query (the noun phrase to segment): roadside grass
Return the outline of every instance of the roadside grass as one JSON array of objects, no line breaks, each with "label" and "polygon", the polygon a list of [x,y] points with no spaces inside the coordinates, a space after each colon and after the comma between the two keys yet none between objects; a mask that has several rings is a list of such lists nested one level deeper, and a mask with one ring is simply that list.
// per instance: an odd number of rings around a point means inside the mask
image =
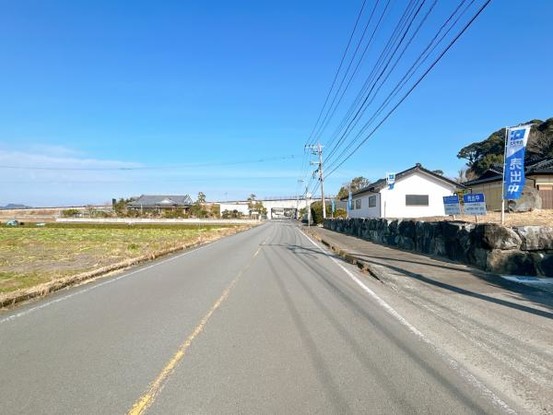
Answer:
[{"label": "roadside grass", "polygon": [[165,225],[143,224],[138,225],[116,224],[66,224],[50,223],[43,227],[28,225],[15,227],[0,226],[0,295],[32,287],[62,278],[104,267],[135,258],[155,256],[161,252],[203,241],[214,239],[219,236],[236,231],[237,225]]}]

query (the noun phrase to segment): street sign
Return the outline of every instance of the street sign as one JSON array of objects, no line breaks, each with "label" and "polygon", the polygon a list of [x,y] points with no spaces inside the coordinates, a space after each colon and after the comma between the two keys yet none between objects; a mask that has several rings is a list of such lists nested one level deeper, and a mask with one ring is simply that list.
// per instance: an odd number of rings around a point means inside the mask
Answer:
[{"label": "street sign", "polygon": [[386,181],[389,187],[389,190],[391,190],[394,188],[396,175],[394,174],[396,173],[386,173]]},{"label": "street sign", "polygon": [[452,196],[444,196],[443,199],[445,214],[450,216],[455,215],[460,215],[461,213],[459,199],[460,198],[456,195]]},{"label": "street sign", "polygon": [[484,194],[480,193],[476,194],[465,194],[463,197],[464,204],[463,209],[465,214],[470,215],[485,215],[487,214]]}]

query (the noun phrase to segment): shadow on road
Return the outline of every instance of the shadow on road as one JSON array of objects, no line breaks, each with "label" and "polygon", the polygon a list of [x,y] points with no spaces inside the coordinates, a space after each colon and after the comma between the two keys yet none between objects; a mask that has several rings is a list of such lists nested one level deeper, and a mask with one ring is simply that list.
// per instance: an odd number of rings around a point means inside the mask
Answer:
[{"label": "shadow on road", "polygon": [[[428,284],[459,294],[511,308],[521,311],[541,316],[546,318],[553,319],[553,313],[513,302],[496,298],[480,293],[472,291],[410,271],[404,269],[400,267],[373,260],[375,257],[363,255],[361,257],[364,262],[377,265],[384,266],[398,273],[415,279],[424,283]],[[471,272],[477,278],[482,279],[489,285],[499,287],[517,294],[525,299],[542,305],[553,310],[553,296],[549,293],[530,287],[508,281],[498,276],[488,275],[476,272]],[[397,261],[394,259],[385,259],[388,261]],[[420,263],[426,266],[426,263]]]}]

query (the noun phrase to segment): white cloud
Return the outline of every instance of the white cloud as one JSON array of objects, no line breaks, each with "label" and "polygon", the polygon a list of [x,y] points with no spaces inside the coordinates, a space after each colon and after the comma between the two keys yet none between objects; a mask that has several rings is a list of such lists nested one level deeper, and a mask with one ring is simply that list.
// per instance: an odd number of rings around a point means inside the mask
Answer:
[{"label": "white cloud", "polygon": [[0,148],[0,206],[10,203],[21,203],[33,206],[70,205],[104,203],[114,198],[137,196],[141,194],[189,194],[194,196],[200,191],[207,193],[212,200],[230,196],[237,198],[246,196],[252,192],[261,195],[293,194],[296,190],[297,172],[296,160],[241,164],[215,163],[208,165],[146,165],[136,162],[92,158],[70,148],[55,146],[35,146],[24,149],[10,149]]},{"label": "white cloud", "polygon": [[83,157],[83,154],[66,147],[58,146],[32,146],[28,149],[23,150],[15,149],[13,150],[0,148],[0,166],[5,169],[10,168],[28,170],[40,170],[51,169],[52,171],[66,169],[98,169],[121,168],[134,168],[142,166],[138,163],[126,162],[114,160],[103,160]]},{"label": "white cloud", "polygon": [[82,153],[66,147],[58,146],[39,146],[29,146],[26,150],[0,148],[0,206],[9,203],[21,203],[38,206],[61,204],[102,203],[109,199],[116,189],[110,189],[108,185],[129,181],[128,171],[119,169],[140,168],[143,164],[116,160],[105,160],[87,157]]}]

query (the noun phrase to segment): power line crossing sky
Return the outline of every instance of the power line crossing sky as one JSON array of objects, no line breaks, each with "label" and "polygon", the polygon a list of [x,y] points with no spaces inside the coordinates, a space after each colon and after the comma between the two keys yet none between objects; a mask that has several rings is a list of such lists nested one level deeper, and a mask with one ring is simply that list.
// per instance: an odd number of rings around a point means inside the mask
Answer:
[{"label": "power line crossing sky", "polygon": [[[298,179],[309,180],[312,167],[303,155],[304,145],[320,141],[330,156],[327,165],[337,167],[325,185],[326,193],[336,193],[343,182],[360,175],[375,181],[389,171],[401,171],[419,162],[429,169],[439,169],[454,177],[465,162],[454,157],[461,148],[504,126],[552,116],[550,71],[551,66],[549,19],[553,11],[552,2],[537,0],[531,6],[514,0],[492,2],[382,126],[347,160],[357,133],[374,114],[456,6],[469,7],[465,16],[407,85],[407,89],[413,82],[485,1],[445,2],[424,1],[332,2],[277,2],[115,2],[25,1],[3,3],[0,15],[0,83],[0,204],[21,203],[34,206],[95,203],[142,194],[206,194],[209,200],[246,198],[251,192],[259,196],[292,195],[298,192]],[[378,57],[397,26],[402,14],[410,7],[405,23],[416,17],[372,93],[376,97],[349,135],[344,135],[349,110],[358,111],[351,103],[362,101],[378,77]],[[342,86],[350,84],[330,120],[321,111],[331,85],[343,56],[344,72],[365,26],[366,34],[357,56],[375,33],[361,63],[354,60]],[[358,139],[360,143],[382,118],[385,110]],[[326,126],[315,125],[321,112]],[[351,37],[349,54],[343,53]],[[358,18],[357,32],[351,34]]]}]

